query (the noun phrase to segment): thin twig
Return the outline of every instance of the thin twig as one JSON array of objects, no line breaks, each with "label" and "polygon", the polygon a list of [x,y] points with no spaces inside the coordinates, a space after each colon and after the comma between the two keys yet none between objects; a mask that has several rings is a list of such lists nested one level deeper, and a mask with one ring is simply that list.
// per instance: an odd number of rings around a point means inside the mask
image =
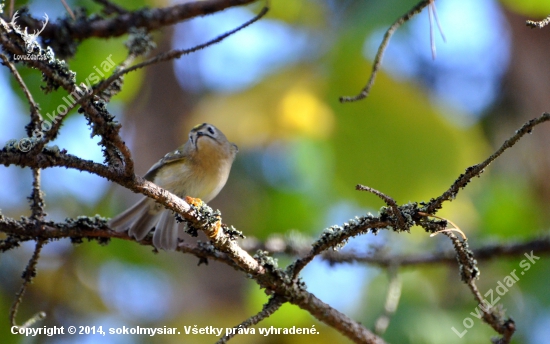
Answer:
[{"label": "thin twig", "polygon": [[316,318],[324,323],[337,330],[355,343],[362,344],[386,344],[384,340],[367,329],[361,324],[323,302],[314,295],[305,290],[294,293],[289,298],[289,302],[298,306],[307,311]]},{"label": "thin twig", "polygon": [[[65,64],[58,60],[52,61],[28,60],[24,60],[23,63],[31,67],[39,69],[43,73],[45,77],[51,78],[54,82],[61,86],[70,93],[74,91],[76,86],[74,84],[65,74],[69,70],[63,70],[60,72],[60,66]],[[12,26],[12,36],[16,36],[21,41],[17,41],[11,37],[9,38],[5,35],[0,35],[1,43],[4,50],[14,54],[27,54],[21,47],[28,44],[29,38],[25,31],[21,31],[21,29],[13,25]],[[30,154],[40,151],[45,144],[50,140],[54,139],[65,115],[59,114],[56,119],[58,121],[53,124],[51,129],[44,135],[44,139],[38,143]],[[35,49],[40,49],[40,56],[46,56],[46,54],[39,46]],[[18,81],[24,90],[23,84],[18,80]]]},{"label": "thin twig", "polygon": [[440,24],[435,3],[435,0],[431,0],[430,4],[428,7],[428,12],[430,31],[430,39],[431,45],[432,57],[435,61],[436,55],[436,48],[434,30],[434,20],[436,24],[444,42],[446,42],[446,39],[444,34],[442,28],[441,24]]},{"label": "thin twig", "polygon": [[504,142],[500,148],[487,159],[481,163],[467,168],[465,173],[461,174],[448,190],[443,193],[442,195],[426,204],[422,212],[429,214],[432,214],[442,207],[443,202],[454,199],[461,188],[465,187],[471,180],[473,178],[480,175],[488,165],[501,155],[506,150],[514,145],[526,134],[531,133],[534,127],[546,121],[550,120],[550,113],[544,113],[539,117],[531,120],[526,123],[512,136]]},{"label": "thin twig", "polygon": [[450,232],[442,233],[450,238],[456,253],[456,258],[458,262],[461,279],[468,286],[477,302],[482,313],[483,320],[502,336],[497,343],[508,344],[515,331],[515,323],[511,318],[504,319],[504,311],[495,309],[486,305],[483,297],[475,284],[475,280],[479,278],[479,271],[477,267],[477,261],[474,257],[473,252],[469,249],[467,240],[460,241],[457,236]]},{"label": "thin twig", "polygon": [[454,223],[450,220],[445,218],[434,215],[427,214],[422,212],[418,212],[418,214],[424,216],[429,217],[433,217],[442,220],[451,224],[454,228],[445,228],[437,231],[430,234],[430,237],[432,237],[438,234],[438,233],[442,233],[450,231],[455,231],[461,234],[461,235],[464,241],[468,238],[467,237],[463,231]]},{"label": "thin twig", "polygon": [[74,13],[70,7],[66,2],[66,0],[61,0],[62,3],[64,7],[70,16],[73,20],[76,20],[76,17]]},{"label": "thin twig", "polygon": [[109,85],[120,77],[131,72],[145,67],[154,64],[180,58],[181,56],[189,54],[205,48],[220,42],[226,38],[249,26],[263,17],[269,11],[269,7],[265,6],[255,17],[236,28],[221,35],[209,41],[191,48],[182,50],[172,50],[158,55],[145,61],[128,68],[119,71],[113,74],[107,79],[103,81],[95,88],[93,94],[97,94],[107,88]]},{"label": "thin twig", "polygon": [[399,277],[398,272],[398,266],[393,263],[388,270],[389,284],[385,302],[384,311],[375,322],[375,328],[374,333],[380,336],[382,336],[386,331],[390,321],[396,310],[400,300],[402,288],[402,281]]},{"label": "thin twig", "polygon": [[372,230],[375,231],[381,228],[388,228],[393,224],[388,221],[383,221],[378,218],[371,215],[369,215],[353,220],[351,220],[343,226],[333,226],[325,230],[321,236],[322,237],[312,244],[312,247],[308,253],[303,257],[298,259],[287,268],[293,280],[297,278],[301,270],[317,256],[326,250],[338,248],[344,242],[350,238],[358,235],[367,233]]},{"label": "thin twig", "polygon": [[428,7],[428,13],[429,23],[430,31],[429,29],[430,38],[430,42],[432,55],[432,59],[435,60],[436,58],[436,47],[434,35],[433,21],[434,21],[432,12],[433,0]]},{"label": "thin twig", "polygon": [[398,228],[402,230],[409,230],[406,226],[406,222],[403,217],[395,200],[391,197],[373,188],[359,184],[356,186],[356,190],[362,191],[366,191],[374,194],[381,198],[392,210],[397,219],[398,224]]},{"label": "thin twig", "polygon": [[371,75],[367,84],[357,96],[343,96],[339,98],[341,103],[358,101],[367,97],[374,83],[377,74],[380,68],[383,55],[388,45],[390,39],[396,30],[415,15],[421,12],[424,8],[430,4],[432,0],[423,0],[406,13],[395,21],[386,32],[376,54],[372,69]]},{"label": "thin twig", "polygon": [[433,13],[434,18],[437,26],[442,38],[443,42],[447,43],[446,42],[446,38],[444,33],[438,16],[436,7],[435,2],[435,0],[432,0],[431,9]]},{"label": "thin twig", "polygon": [[227,334],[218,340],[215,344],[224,344],[226,343],[237,334],[239,329],[247,328],[251,326],[255,325],[264,319],[272,315],[276,311],[277,311],[284,302],[285,301],[283,297],[279,295],[273,295],[263,307],[260,312],[244,321],[240,324],[234,327],[231,333]]},{"label": "thin twig", "polygon": [[[389,255],[382,253],[360,253],[352,251],[345,252],[339,251],[330,251],[323,253],[320,257],[331,264],[360,263],[375,265],[383,268],[387,268],[394,264],[404,267],[422,265],[448,265],[456,262],[456,252],[452,250],[436,252],[424,252],[419,254],[397,255]],[[493,259],[523,257],[525,252],[535,251],[544,255],[550,255],[550,236],[535,238],[520,242],[513,242],[489,244],[485,244],[472,250],[478,261],[487,261]],[[273,235],[264,242],[250,236],[240,242],[241,247],[250,252],[255,252],[259,250],[266,250],[273,254],[283,254],[290,257],[298,256],[305,256],[311,249],[310,241],[314,241],[309,237],[302,236],[297,239]],[[225,255],[220,257],[204,255],[204,258],[210,258],[222,261],[226,258]],[[190,247],[183,251],[195,254],[195,249]],[[202,254],[209,253],[206,251],[196,251]]]},{"label": "thin twig", "polygon": [[0,53],[0,57],[2,60],[4,65],[10,70],[23,92],[29,103],[30,107],[31,121],[26,127],[27,131],[27,135],[30,137],[35,129],[37,129],[40,124],[42,120],[39,110],[39,106],[34,100],[32,95],[21,76],[15,67],[4,54]]},{"label": "thin twig", "polygon": [[36,267],[39,257],[42,248],[46,242],[45,240],[38,240],[33,254],[27,265],[27,266],[23,274],[23,282],[18,293],[16,294],[16,298],[10,310],[10,320],[11,326],[26,327],[31,325],[38,320],[42,319],[46,315],[42,312],[40,312],[22,325],[18,326],[16,323],[16,317],[20,303],[21,303],[26,290],[28,285],[36,275]]}]

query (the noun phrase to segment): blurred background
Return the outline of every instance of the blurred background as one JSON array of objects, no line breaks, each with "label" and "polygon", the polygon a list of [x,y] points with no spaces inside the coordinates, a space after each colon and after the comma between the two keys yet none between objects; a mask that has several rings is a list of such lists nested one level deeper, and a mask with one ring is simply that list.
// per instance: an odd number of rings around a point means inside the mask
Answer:
[{"label": "blurred background", "polygon": [[[437,13],[446,39],[433,27],[437,58],[432,58],[429,17],[426,10],[398,30],[391,41],[370,97],[357,103],[339,104],[338,96],[358,94],[370,75],[374,56],[386,29],[417,2],[409,0],[363,1],[353,0],[275,0],[267,17],[216,45],[173,62],[159,64],[127,76],[123,90],[107,107],[123,124],[122,135],[132,150],[137,173],[143,175],[154,162],[186,140],[189,129],[201,122],[215,123],[240,149],[227,185],[210,205],[222,211],[224,222],[262,241],[274,235],[309,242],[318,237],[324,228],[370,212],[376,213],[383,204],[376,196],[353,190],[357,183],[371,186],[395,198],[399,203],[428,200],[443,193],[464,169],[485,159],[526,121],[550,110],[550,28],[532,29],[525,26],[525,19],[541,19],[550,14],[550,2],[543,0],[437,0]],[[153,253],[151,248],[116,239],[103,247],[94,242],[72,245],[68,239],[47,244],[38,263],[38,274],[26,294],[16,320],[21,323],[40,310],[49,316],[36,326],[178,327],[181,336],[98,335],[26,338],[9,334],[8,312],[22,281],[20,276],[34,249],[34,242],[0,256],[0,335],[3,343],[211,343],[217,340],[213,335],[184,335],[184,326],[232,327],[259,311],[268,298],[254,282],[227,266],[213,262],[199,267],[197,258],[179,253]],[[544,123],[487,169],[438,214],[454,221],[468,234],[470,246],[521,241],[547,234],[550,210],[550,128]],[[403,284],[401,301],[384,337],[390,343],[484,343],[497,333],[484,323],[470,316],[477,306],[454,266],[406,267],[398,271]],[[359,264],[329,264],[317,258],[302,273],[310,292],[371,329],[384,306],[388,282],[386,270]],[[48,218],[59,221],[80,215],[112,217],[139,199],[138,195],[83,171],[49,169],[42,171]],[[547,277],[550,272],[550,258],[544,256],[498,301],[517,325],[514,343],[550,343],[550,315]],[[195,46],[236,27],[253,17],[263,4],[259,3],[175,25],[154,33],[158,52]],[[354,239],[344,249],[365,254],[382,249],[389,254],[415,254],[452,249],[445,236],[431,238],[417,226],[409,234],[381,233]],[[0,68],[0,142],[26,137],[24,127],[28,122],[28,104],[6,68]],[[31,170],[0,166],[0,206],[4,215],[16,218],[30,215]],[[117,63],[126,56],[122,37],[108,40],[90,39],[79,46],[75,57],[67,61],[80,83],[111,54]],[[83,116],[71,112],[54,144],[82,158],[103,162],[98,137],[92,138]],[[316,343],[349,343],[347,339],[295,306],[287,305],[256,327],[317,327]],[[522,257],[480,262],[479,289],[484,293],[517,268]],[[46,96],[40,92],[41,76],[35,70],[19,69],[45,115],[62,103],[63,91]],[[311,335],[242,335],[231,340],[235,343],[310,343]],[[37,19],[47,13],[52,21],[67,14],[60,1],[16,1],[16,8],[26,4]],[[128,9],[172,5],[170,1],[115,1]],[[89,13],[100,12],[100,6],[91,1],[67,1],[73,9],[83,5]],[[474,324],[461,339],[450,328],[463,332],[466,317],[473,318]],[[279,265],[285,267],[293,258],[279,255]]]}]

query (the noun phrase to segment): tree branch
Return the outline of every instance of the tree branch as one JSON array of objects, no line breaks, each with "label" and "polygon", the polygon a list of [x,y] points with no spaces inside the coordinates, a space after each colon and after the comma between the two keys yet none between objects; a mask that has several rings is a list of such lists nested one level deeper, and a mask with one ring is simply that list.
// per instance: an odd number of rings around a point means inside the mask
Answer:
[{"label": "tree branch", "polygon": [[225,33],[207,42],[188,49],[178,50],[173,50],[159,54],[154,57],[128,68],[123,69],[116,72],[107,79],[100,82],[94,89],[94,94],[97,94],[105,89],[116,80],[122,76],[136,70],[158,63],[180,58],[181,56],[190,54],[220,42],[226,38],[249,26],[257,21],[267,14],[269,7],[265,6],[255,17],[236,28]]},{"label": "tree branch", "polygon": [[528,20],[526,21],[526,25],[532,28],[537,28],[541,29],[550,24],[550,15],[544,19],[540,21]]},{"label": "tree branch", "polygon": [[[387,268],[394,264],[404,267],[422,265],[448,264],[452,264],[456,263],[456,252],[452,251],[444,251],[446,252],[429,253],[413,255],[397,256],[373,256],[359,255],[352,252],[348,253],[340,252],[328,252],[322,255],[323,258],[332,264],[357,262],[369,264]],[[538,254],[550,254],[550,237],[532,239],[525,242],[514,243],[492,244],[480,247],[476,249],[472,249],[477,261],[485,261],[503,257],[513,258],[518,257],[523,257],[525,252],[535,251]]]},{"label": "tree branch", "polygon": [[383,55],[388,45],[390,39],[397,29],[414,16],[419,13],[434,0],[425,0],[420,2],[402,16],[397,19],[388,29],[385,34],[376,54],[372,69],[372,72],[367,84],[357,96],[343,96],[339,98],[341,103],[358,101],[366,98],[369,94],[379,70],[381,66]]},{"label": "tree branch", "polygon": [[515,331],[515,322],[510,318],[504,320],[504,310],[500,309],[494,309],[490,304],[487,306],[483,297],[475,284],[475,280],[479,278],[479,271],[477,265],[477,261],[474,257],[473,253],[469,248],[467,239],[461,241],[451,232],[441,232],[450,238],[457,255],[456,257],[459,265],[459,269],[462,281],[467,284],[479,305],[482,312],[482,319],[503,337],[497,342],[501,344],[509,344]]},{"label": "tree branch", "polygon": [[[87,94],[76,84],[75,75],[62,60],[56,58],[50,48],[44,50],[35,42],[37,34],[27,34],[12,19],[9,23],[0,19],[0,44],[4,52],[0,56],[23,90],[31,106],[31,122],[27,129],[29,136],[43,124],[38,107],[13,64],[11,55],[31,53],[45,57],[45,60],[30,60],[21,62],[26,66],[40,70],[46,83],[45,92],[51,92],[60,88],[80,96],[73,106],[80,106],[79,112],[85,116],[92,128],[92,135],[100,135],[106,164],[84,160],[53,147],[45,146],[58,135],[64,113],[44,137],[30,142],[30,150],[21,150],[21,142],[9,142],[0,152],[0,164],[31,168],[33,172],[33,188],[30,196],[32,215],[19,221],[0,215],[0,230],[9,236],[0,242],[0,250],[5,251],[18,246],[20,242],[35,240],[36,248],[25,270],[23,283],[10,313],[10,318],[13,324],[24,293],[34,274],[41,248],[50,240],[69,237],[76,244],[86,239],[106,243],[112,238],[132,240],[127,233],[118,233],[110,230],[105,219],[98,217],[80,217],[60,223],[44,220],[44,201],[40,185],[40,170],[44,168],[63,167],[86,171],[105,178],[135,192],[151,198],[187,221],[191,229],[204,231],[211,242],[195,244],[181,243],[177,250],[197,256],[200,264],[212,259],[225,263],[254,280],[271,298],[259,313],[243,322],[240,327],[252,326],[272,314],[284,303],[288,302],[298,306],[357,343],[385,343],[382,339],[357,322],[324,303],[309,292],[300,277],[300,271],[317,256],[332,257],[326,250],[343,247],[348,239],[369,232],[375,234],[381,229],[392,230],[396,232],[408,231],[414,225],[422,226],[427,232],[436,232],[447,226],[447,220],[431,220],[425,213],[432,215],[442,207],[442,203],[453,198],[469,181],[537,125],[550,119],[548,112],[527,123],[502,145],[500,149],[482,163],[468,168],[444,194],[426,204],[410,203],[399,206],[392,198],[367,186],[359,186],[360,190],[372,192],[387,202],[377,217],[369,214],[327,229],[308,248],[300,248],[302,255],[284,270],[277,266],[277,261],[265,251],[258,251],[253,257],[237,243],[235,231],[222,224],[220,215],[205,204],[195,206],[135,174],[131,153],[119,134],[120,125],[107,110],[101,92],[108,90],[115,93],[122,76],[132,71],[158,62],[167,61],[212,45],[255,22],[265,15],[268,9],[264,7],[257,16],[238,27],[210,41],[190,49],[169,51],[126,69],[139,50],[138,44],[129,44],[129,56],[107,80],[95,85],[93,93]],[[128,33],[136,34],[135,42],[141,38],[148,42],[141,34],[194,17],[214,13],[230,7],[251,3],[255,0],[210,0],[189,2],[161,9],[144,9],[130,13],[106,0],[95,0],[105,6],[106,13],[117,14],[112,18],[89,19],[80,15],[74,23],[66,19],[47,26],[25,14],[22,19],[31,27],[46,26],[41,37],[52,42],[69,44],[91,37],[113,37]],[[466,240],[460,241],[453,233],[444,232],[453,242],[462,279],[469,287],[477,301],[481,302],[482,298],[474,282],[479,273],[476,260]],[[357,97],[342,97],[340,101],[354,101],[367,96],[373,84],[390,38],[396,29],[435,0],[421,2],[395,22],[387,31],[377,53],[369,82]],[[371,257],[373,263],[393,267],[425,263],[447,262],[449,258],[435,255],[426,257]],[[484,309],[483,319],[502,335],[502,343],[508,343],[515,330],[513,321],[490,309]],[[335,255],[342,261],[362,258],[357,256]],[[391,315],[397,305],[388,303],[385,316]],[[493,250],[491,254],[515,251],[500,247]],[[140,244],[152,246],[150,233]],[[550,246],[547,239],[538,244]]]},{"label": "tree branch", "polygon": [[232,329],[235,329],[231,333],[226,335],[216,342],[216,344],[224,344],[226,343],[237,334],[239,329],[246,328],[255,325],[272,314],[279,309],[281,305],[285,302],[284,298],[278,295],[273,295],[269,300],[263,307],[261,311],[257,314],[251,317]]},{"label": "tree branch", "polygon": [[[148,31],[158,30],[163,27],[172,25],[195,17],[204,16],[216,13],[232,7],[241,6],[255,2],[258,0],[203,0],[199,1],[187,2],[164,8],[145,8],[135,11],[119,14],[115,17],[111,18],[94,19],[88,18],[80,18],[76,21],[66,19],[57,22],[49,24],[41,35],[42,39],[55,40],[63,40],[69,38],[75,41],[84,40],[91,37],[108,38],[117,37],[128,33],[131,28],[144,28]],[[41,21],[34,18],[29,14],[25,14],[20,17],[19,21],[32,30],[37,29],[41,27]]]},{"label": "tree branch", "polygon": [[36,275],[36,267],[42,247],[44,246],[45,242],[44,240],[38,240],[33,254],[28,263],[22,276],[23,282],[18,293],[16,294],[16,298],[10,310],[10,320],[11,326],[15,326],[21,328],[25,328],[30,326],[39,320],[45,318],[45,313],[41,312],[38,313],[32,317],[22,325],[16,325],[16,317],[20,303],[21,303],[24,295],[28,286]]},{"label": "tree branch", "polygon": [[385,341],[368,330],[363,326],[357,322],[351,319],[344,314],[331,307],[320,300],[314,295],[304,290],[303,290],[289,298],[289,301],[294,304],[307,311],[320,321],[336,329],[341,333],[345,335],[354,342],[360,344],[384,344]]},{"label": "tree branch", "polygon": [[421,211],[429,214],[433,214],[442,207],[442,203],[449,200],[453,200],[461,189],[465,187],[471,180],[473,178],[480,175],[488,165],[501,155],[505,150],[511,147],[515,144],[526,134],[531,133],[534,127],[546,121],[550,120],[550,113],[544,113],[539,117],[531,120],[526,123],[512,136],[504,142],[500,148],[487,159],[481,163],[467,168],[464,174],[460,175],[449,189],[436,199],[432,199]]}]

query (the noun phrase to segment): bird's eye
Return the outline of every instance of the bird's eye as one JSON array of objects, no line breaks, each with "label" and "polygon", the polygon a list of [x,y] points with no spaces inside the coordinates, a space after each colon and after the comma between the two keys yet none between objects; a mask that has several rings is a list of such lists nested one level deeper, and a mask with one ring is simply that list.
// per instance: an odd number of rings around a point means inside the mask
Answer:
[{"label": "bird's eye", "polygon": [[215,133],[215,132],[213,128],[209,126],[207,129],[210,134],[214,135]]}]

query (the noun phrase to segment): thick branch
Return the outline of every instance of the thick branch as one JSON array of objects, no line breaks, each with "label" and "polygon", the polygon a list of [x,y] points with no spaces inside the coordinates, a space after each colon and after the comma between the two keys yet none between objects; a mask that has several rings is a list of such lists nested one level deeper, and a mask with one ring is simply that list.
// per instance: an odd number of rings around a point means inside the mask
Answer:
[{"label": "thick branch", "polygon": [[[104,38],[117,37],[128,33],[131,28],[144,28],[148,31],[156,30],[166,26],[172,25],[182,21],[219,12],[232,7],[240,6],[255,2],[256,0],[206,0],[200,1],[187,2],[164,8],[146,8],[135,11],[117,15],[116,17],[103,19],[81,19],[75,22],[71,20],[65,20],[49,24],[40,36],[44,39],[54,40],[60,37],[67,39],[67,34],[74,40],[84,40],[91,37],[99,37]],[[41,28],[41,22],[27,14],[27,16],[22,16],[19,20],[32,31]]]}]

